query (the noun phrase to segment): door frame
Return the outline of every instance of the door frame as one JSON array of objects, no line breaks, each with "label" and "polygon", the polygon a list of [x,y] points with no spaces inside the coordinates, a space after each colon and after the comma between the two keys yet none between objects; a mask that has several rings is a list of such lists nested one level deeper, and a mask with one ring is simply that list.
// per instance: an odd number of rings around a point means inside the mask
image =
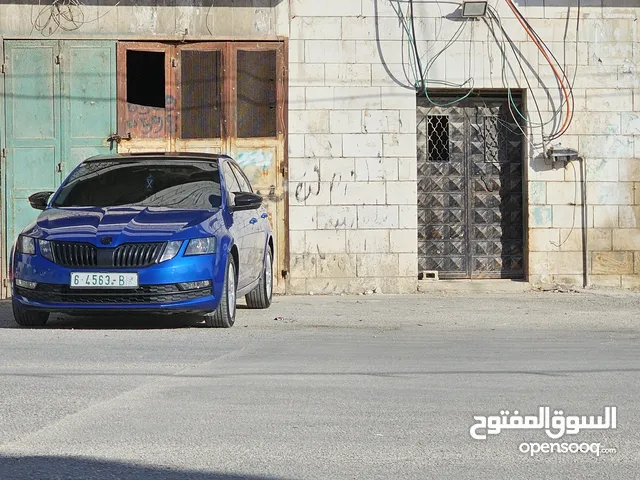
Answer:
[{"label": "door frame", "polygon": [[[528,232],[529,228],[528,207],[529,203],[528,194],[528,173],[529,165],[527,160],[529,155],[529,146],[527,140],[527,135],[521,134],[520,162],[521,166],[521,193],[522,203],[521,207],[522,223],[522,276],[510,278],[516,281],[529,281],[529,253]],[[509,102],[508,96],[509,90],[503,87],[503,89],[475,90],[464,100],[460,102],[460,107],[464,107],[464,102]],[[458,99],[468,92],[450,89],[429,89],[429,96],[437,102],[454,102],[450,105],[444,105],[440,107],[431,103],[431,109],[453,107],[458,106],[454,99]],[[465,195],[469,193],[471,176],[468,170],[470,163],[468,155],[468,150],[470,139],[470,131],[465,131],[464,146],[465,166]],[[527,101],[527,89],[511,89],[511,93],[522,110],[526,113]],[[469,228],[474,224],[469,221],[473,212],[473,207],[467,198],[465,202],[467,210],[466,214],[467,236],[469,241],[471,234]],[[469,277],[459,277],[469,280],[496,278],[504,278],[500,276],[493,277],[473,276],[473,266],[470,262],[468,266]],[[473,257],[471,250],[467,254],[470,261]],[[417,96],[417,108],[420,96]],[[520,127],[526,131],[526,126]],[[459,278],[448,276],[446,278]],[[470,120],[466,119],[465,123]]]},{"label": "door frame", "polygon": [[[5,113],[5,81],[6,73],[0,73],[0,196],[1,200],[0,205],[0,299],[8,298],[10,289],[8,285],[8,256],[4,252],[10,252],[10,248],[8,247],[6,219],[5,213],[6,209],[6,190],[7,186],[6,181],[6,158],[5,154],[6,142],[6,127],[7,123]],[[0,65],[4,66],[6,62],[4,51],[4,38],[0,43]]]}]

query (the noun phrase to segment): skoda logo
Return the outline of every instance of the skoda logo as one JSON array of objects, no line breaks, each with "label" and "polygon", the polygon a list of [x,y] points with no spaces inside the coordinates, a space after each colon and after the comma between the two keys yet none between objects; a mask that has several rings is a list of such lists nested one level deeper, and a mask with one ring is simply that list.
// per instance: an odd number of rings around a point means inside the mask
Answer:
[{"label": "skoda logo", "polygon": [[106,237],[102,237],[101,242],[103,245],[107,245],[111,243],[112,241],[112,237],[108,236],[104,236]]}]

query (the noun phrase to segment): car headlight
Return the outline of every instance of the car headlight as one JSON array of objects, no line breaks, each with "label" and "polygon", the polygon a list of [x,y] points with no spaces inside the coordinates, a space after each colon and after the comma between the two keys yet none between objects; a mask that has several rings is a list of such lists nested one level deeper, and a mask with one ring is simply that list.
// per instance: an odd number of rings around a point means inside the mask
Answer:
[{"label": "car headlight", "polygon": [[171,241],[167,243],[162,256],[158,262],[162,262],[173,259],[178,253],[182,245],[182,241]]},{"label": "car headlight", "polygon": [[203,238],[195,238],[190,240],[188,244],[184,254],[185,256],[194,255],[211,254],[216,252],[216,241],[215,237],[205,237]]},{"label": "car headlight", "polygon": [[46,240],[39,240],[38,242],[40,253],[44,258],[48,260],[53,261],[53,251],[52,249],[51,242]]},{"label": "car headlight", "polygon": [[18,238],[16,250],[19,253],[30,255],[35,255],[35,239],[31,237],[20,235]]}]

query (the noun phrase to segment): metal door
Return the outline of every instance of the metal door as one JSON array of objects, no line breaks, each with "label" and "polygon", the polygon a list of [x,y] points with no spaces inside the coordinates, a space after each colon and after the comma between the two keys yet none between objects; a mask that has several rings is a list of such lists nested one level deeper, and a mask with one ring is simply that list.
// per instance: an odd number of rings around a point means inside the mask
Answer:
[{"label": "metal door", "polygon": [[230,153],[246,174],[255,192],[263,196],[267,208],[268,218],[271,224],[274,238],[274,292],[279,293],[284,291],[284,279],[281,272],[286,270],[286,208],[284,191],[286,87],[284,44],[274,42],[241,42],[232,44],[230,51],[230,71],[234,72],[230,98],[231,110],[231,119],[229,127]]},{"label": "metal door", "polygon": [[177,46],[175,53],[177,62],[175,72],[176,76],[175,89],[177,128],[174,138],[174,150],[185,152],[196,152],[220,154],[229,152],[228,125],[231,105],[225,92],[230,92],[232,76],[223,74],[229,51],[228,44],[206,42]]},{"label": "metal door", "polygon": [[[285,219],[287,207],[284,193],[285,175],[286,100],[285,51],[283,42],[201,42],[177,45],[143,42],[120,42],[118,46],[118,133],[122,139],[117,149],[122,152],[143,151],[174,151],[219,153],[231,155],[247,175],[255,191],[264,197],[274,234],[274,289],[276,293],[284,292],[284,273],[287,269]],[[157,75],[150,75],[148,71],[139,72],[151,83],[160,76],[165,97],[161,105],[132,101],[130,64],[136,52],[144,56],[162,55],[163,69],[156,65]]]},{"label": "metal door", "polygon": [[7,253],[20,230],[37,217],[38,212],[30,207],[27,198],[33,193],[44,190],[55,190],[63,179],[78,162],[89,156],[109,151],[108,137],[115,127],[115,42],[79,41],[5,41],[4,46],[7,63],[5,79],[6,142],[6,169],[4,173],[8,193],[5,197],[6,233],[5,249]]},{"label": "metal door", "polygon": [[6,227],[5,247],[7,254],[19,232],[36,218],[38,212],[30,207],[27,197],[38,191],[55,189],[59,183],[61,175],[57,167],[61,160],[60,95],[59,67],[55,64],[59,54],[58,41],[5,41],[4,46],[6,60],[5,87],[6,137],[6,193],[5,197]]},{"label": "metal door", "polygon": [[[119,42],[117,46],[117,58],[118,70],[117,74],[118,130],[114,140],[118,145],[117,150],[121,153],[148,152],[165,152],[173,150],[172,143],[178,128],[176,98],[173,73],[175,60],[172,56],[174,47],[165,43],[143,42]],[[150,92],[157,98],[156,85],[160,85],[160,102],[155,98],[150,102],[146,99],[140,99],[140,90]],[[158,63],[159,58],[159,72],[154,68]],[[142,78],[144,72],[149,78]],[[153,78],[157,73],[161,78]],[[145,65],[145,61],[153,65]],[[158,81],[152,84],[151,80]]]},{"label": "metal door", "polygon": [[[440,278],[522,278],[524,274],[524,257],[523,166],[523,142],[519,125],[514,122],[507,99],[475,97],[448,107],[435,107],[422,97],[418,101],[417,118],[418,134],[418,259],[420,272],[437,271]],[[443,104],[451,99],[439,98],[436,103]]]},{"label": "metal door", "polygon": [[61,74],[61,155],[63,180],[82,160],[95,155],[115,152],[115,145],[108,141],[110,134],[116,131],[116,57],[115,42],[89,41],[62,41],[60,66]]}]

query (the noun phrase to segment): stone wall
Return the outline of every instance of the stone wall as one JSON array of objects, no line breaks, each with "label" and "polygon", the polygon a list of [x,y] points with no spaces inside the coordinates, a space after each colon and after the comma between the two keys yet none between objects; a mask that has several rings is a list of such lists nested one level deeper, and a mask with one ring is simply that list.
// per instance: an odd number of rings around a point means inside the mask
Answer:
[{"label": "stone wall", "polygon": [[[320,293],[378,291],[389,293],[415,291],[417,274],[416,140],[416,104],[414,92],[394,83],[384,71],[377,50],[373,2],[337,1],[314,2],[293,0],[291,4],[290,55],[289,143],[291,291]],[[398,30],[392,17],[382,19],[384,34],[391,38]]]},{"label": "stone wall", "polygon": [[2,0],[0,4],[0,37],[56,38],[91,37],[124,39],[145,37],[150,40],[154,37],[184,39],[264,39],[278,35],[286,35],[288,28],[287,2],[283,0],[193,0],[128,0],[100,2],[88,2],[80,7],[62,8],[66,18],[57,16],[64,28],[56,28],[54,18],[48,21],[51,14],[57,15],[51,1],[30,0],[26,2]]},{"label": "stone wall", "polygon": [[[356,292],[374,288],[386,292],[414,292],[417,277],[415,91],[407,80],[407,48],[398,19],[388,0],[291,0],[290,51],[290,100],[289,125],[291,277],[292,292]],[[640,55],[637,19],[640,9],[635,2],[616,2],[616,8],[604,0],[583,0],[577,49],[575,1],[519,0],[517,4],[565,67],[570,78],[578,66],[574,88],[575,114],[570,130],[560,139],[563,147],[576,148],[584,158],[587,178],[589,272],[593,285],[631,286],[640,284],[640,231],[637,224],[640,213],[640,92],[636,67]],[[581,197],[573,174],[580,178],[579,162],[551,164],[533,144],[541,141],[541,130],[531,127],[528,132],[530,142],[527,159],[529,278],[534,283],[551,282],[582,284]],[[433,62],[428,77],[459,83],[473,77],[475,89],[528,88],[511,51],[507,52],[507,74],[503,76],[501,48],[483,21],[470,22],[458,40]],[[504,2],[497,3],[502,25],[531,66],[528,105],[532,107],[531,93],[537,97],[545,122],[561,100],[551,69]],[[415,3],[415,27],[425,63],[442,49],[461,24],[459,20],[449,19],[458,6],[427,1]],[[407,16],[408,2],[400,2]],[[532,118],[532,108],[525,114]]]}]

